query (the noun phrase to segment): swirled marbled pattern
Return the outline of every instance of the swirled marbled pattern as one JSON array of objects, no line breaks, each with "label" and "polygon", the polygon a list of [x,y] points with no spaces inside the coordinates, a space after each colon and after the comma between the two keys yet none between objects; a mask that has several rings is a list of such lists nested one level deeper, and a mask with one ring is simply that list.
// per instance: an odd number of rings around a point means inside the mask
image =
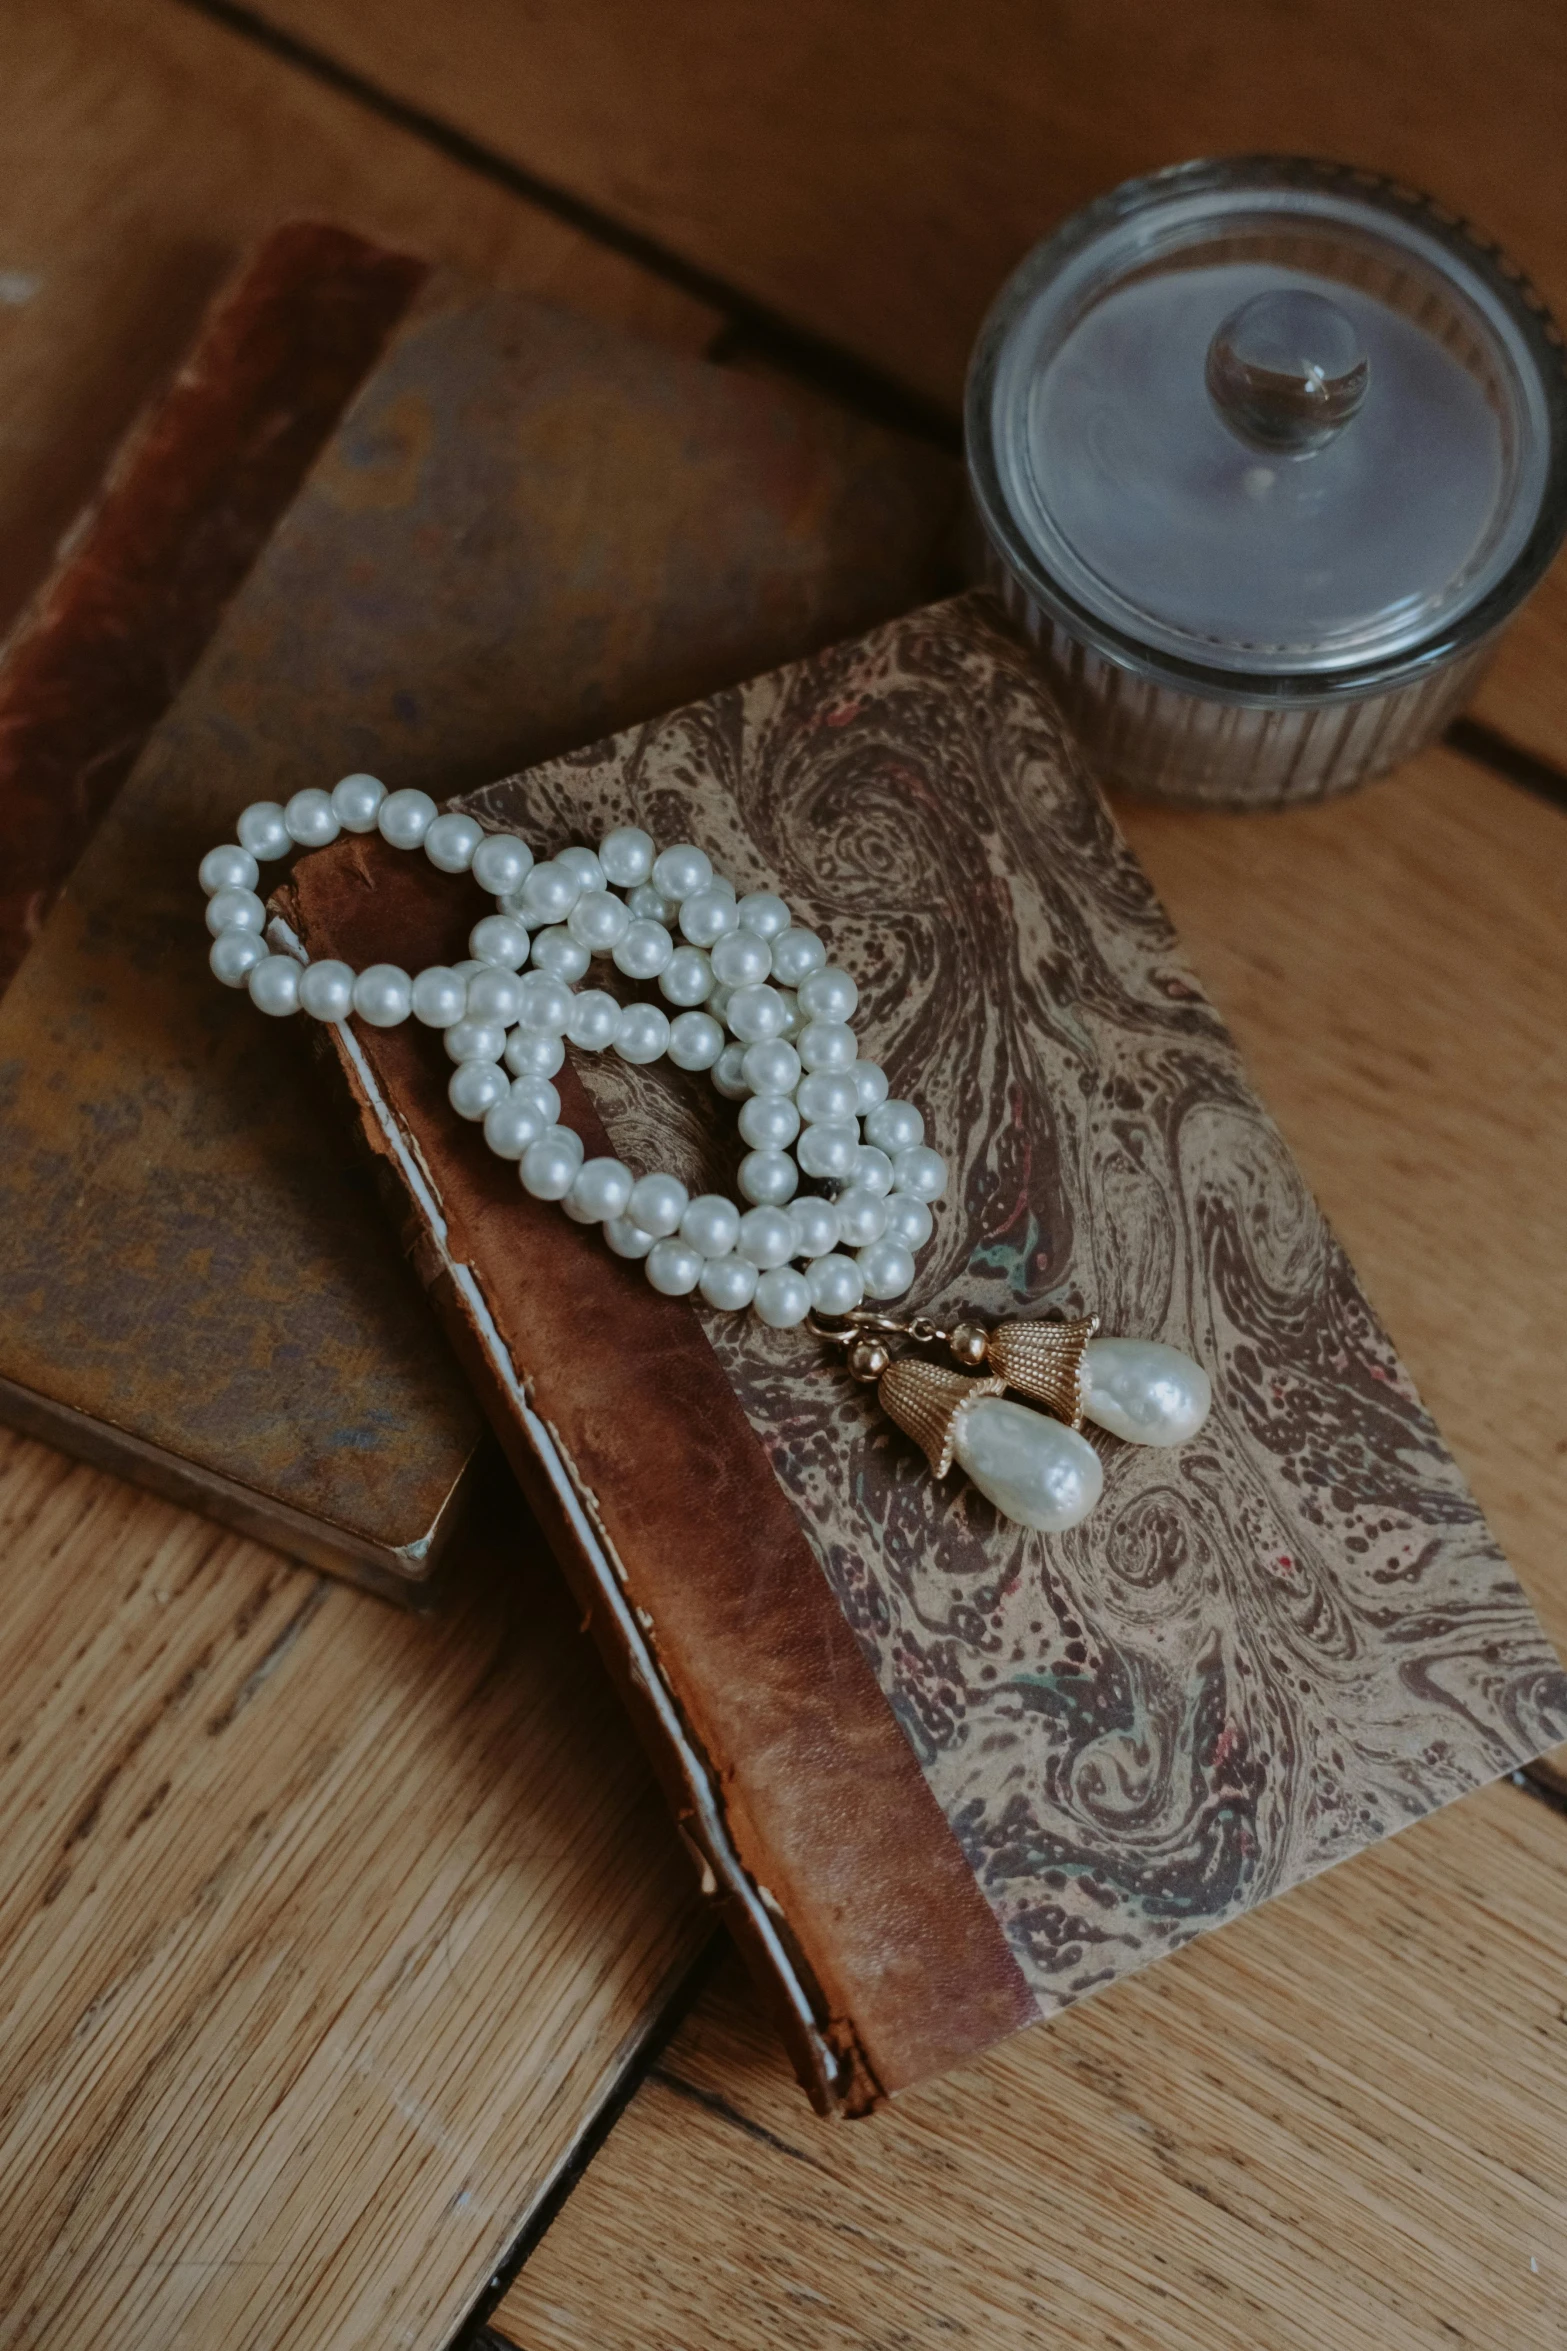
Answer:
[{"label": "swirled marbled pattern", "polygon": [[[1214,1374],[1216,1409],[1201,1436],[1172,1454],[1104,1441],[1107,1494],[1082,1529],[1048,1539],[1001,1521],[959,1474],[936,1486],[916,1451],[806,1335],[705,1315],[717,1351],[1040,2004],[1055,2009],[1567,1736],[1567,1681],[1096,790],[1083,776],[1022,653],[966,598],[497,786],[469,804],[552,848],[629,820],[703,845],[740,888],[779,889],[861,984],[860,1034],[956,1169],[921,1268],[918,1302],[940,1315],[1097,1310],[1108,1330],[1163,1338],[1194,1353]],[[698,1189],[731,1180],[739,1153],[730,1112],[705,1085],[600,1060],[583,1071],[615,1145],[634,1166],[671,1165]]]}]

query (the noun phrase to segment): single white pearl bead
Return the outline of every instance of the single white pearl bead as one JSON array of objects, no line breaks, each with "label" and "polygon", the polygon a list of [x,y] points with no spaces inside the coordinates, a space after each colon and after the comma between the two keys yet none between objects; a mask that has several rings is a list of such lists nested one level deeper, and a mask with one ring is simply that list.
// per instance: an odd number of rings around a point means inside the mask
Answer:
[{"label": "single white pearl bead", "polygon": [[888,1099],[867,1114],[864,1123],[866,1140],[894,1157],[903,1150],[922,1144],[924,1136],[924,1121],[918,1109],[912,1103]]},{"label": "single white pearl bead", "polygon": [[644,919],[631,920],[612,952],[612,958],[617,968],[629,977],[640,980],[655,979],[666,969],[676,951],[668,930],[663,924]]},{"label": "single white pearl bead", "polygon": [[515,970],[527,961],[530,950],[529,934],[521,922],[507,915],[493,914],[482,918],[472,929],[468,942],[472,956],[481,963],[496,964]]},{"label": "single white pearl bead", "polygon": [[705,887],[712,879],[713,871],[710,860],[703,851],[691,844],[672,845],[656,858],[652,870],[652,883],[666,900],[678,906],[688,897]]},{"label": "single white pearl bead", "polygon": [[413,1015],[424,1026],[446,1030],[466,1012],[468,982],[449,966],[432,965],[420,972],[413,980],[411,1002]]},{"label": "single white pearl bead", "polygon": [[756,1293],[759,1277],[757,1269],[746,1260],[728,1254],[706,1261],[699,1284],[701,1295],[710,1306],[721,1311],[739,1311],[750,1305]]},{"label": "single white pearl bead", "polygon": [[702,1194],[692,1199],[682,1215],[679,1228],[680,1238],[706,1258],[722,1257],[736,1249],[741,1229],[740,1213],[731,1200],[717,1194]]},{"label": "single white pearl bead", "polygon": [[710,959],[715,979],[726,986],[739,988],[757,985],[767,980],[771,967],[771,955],[767,942],[748,930],[733,928],[718,938],[712,947]]},{"label": "single white pearl bead", "polygon": [[852,1068],[857,1057],[857,1046],[852,1029],[846,1025],[812,1021],[801,1031],[797,1045],[803,1066],[812,1073],[822,1071],[845,1072]]},{"label": "single white pearl bead", "polygon": [[678,911],[678,904],[666,898],[650,881],[632,889],[627,899],[628,909],[634,920],[649,920],[657,922],[667,930],[675,921]]},{"label": "single white pearl bead", "polygon": [[382,837],[395,847],[410,851],[419,847],[438,813],[437,805],[429,795],[421,790],[405,788],[390,793],[380,806],[377,816],[377,827]]},{"label": "single white pearl bead", "polygon": [[824,967],[827,959],[825,946],[817,934],[801,927],[783,930],[772,942],[773,976],[779,983],[797,988],[812,973]]},{"label": "single white pearl bead", "polygon": [[525,1030],[518,1028],[508,1039],[503,1057],[506,1067],[520,1080],[551,1078],[561,1069],[565,1056],[562,1035]]},{"label": "single white pearl bead", "polygon": [[738,1253],[763,1271],[784,1265],[793,1253],[794,1229],[790,1218],[782,1208],[771,1205],[753,1206],[740,1220],[738,1236],[735,1246]]},{"label": "single white pearl bead", "polygon": [[387,796],[386,787],[378,778],[362,772],[354,772],[340,779],[331,792],[332,808],[344,830],[359,835],[375,832],[380,808]]},{"label": "single white pearl bead", "polygon": [[557,1088],[546,1079],[530,1078],[518,1078],[511,1084],[507,1098],[529,1106],[538,1114],[545,1128],[553,1127],[560,1122],[561,1103]]},{"label": "single white pearl bead", "polygon": [[214,941],[209,954],[209,968],[223,984],[236,988],[246,985],[250,971],[268,954],[262,937],[254,931],[234,929],[220,933]]},{"label": "single white pearl bead", "polygon": [[848,1074],[854,1079],[858,1098],[858,1111],[862,1118],[886,1102],[889,1095],[889,1084],[884,1070],[873,1062],[857,1060]]},{"label": "single white pearl bead", "polygon": [[832,1202],[814,1194],[797,1197],[788,1210],[795,1237],[795,1245],[790,1254],[795,1257],[817,1259],[836,1249],[841,1237],[836,1208]]},{"label": "single white pearl bead", "polygon": [[653,870],[655,843],[642,828],[628,826],[614,829],[600,842],[598,855],[605,878],[617,888],[630,889],[647,882]]},{"label": "single white pearl bead", "polygon": [[591,960],[589,950],[578,942],[566,926],[545,927],[534,934],[531,943],[531,961],[535,967],[568,984],[573,983],[585,974]]},{"label": "single white pearl bead", "polygon": [[620,1012],[613,1048],[624,1061],[638,1066],[653,1063],[667,1051],[670,1031],[669,1018],[656,1006],[639,1003],[624,1007]]},{"label": "single white pearl bead", "polygon": [[224,890],[253,891],[259,878],[259,867],[254,855],[237,845],[223,845],[209,850],[199,866],[198,878],[203,891],[210,896]]},{"label": "single white pearl bead", "polygon": [[498,1063],[504,1049],[506,1033],[501,1023],[464,1018],[444,1032],[444,1044],[447,1055],[454,1062],[482,1061]]},{"label": "single white pearl bead", "polygon": [[546,973],[528,972],[521,976],[519,1020],[525,1029],[549,1035],[564,1035],[571,1014],[573,993],[567,985]]},{"label": "single white pearl bead", "polygon": [[886,1228],[886,1203],[882,1195],[851,1186],[840,1193],[835,1204],[842,1238],[846,1245],[862,1250],[881,1240]]},{"label": "single white pearl bead", "polygon": [[793,1102],[786,1095],[753,1095],[739,1110],[738,1127],[741,1138],[755,1150],[783,1152],[793,1143],[800,1130],[800,1115]]},{"label": "single white pearl bead", "polygon": [[792,1095],[800,1080],[800,1064],[798,1055],[790,1044],[780,1039],[754,1044],[744,1050],[740,1062],[740,1072],[744,1086],[759,1095]]},{"label": "single white pearl bead", "polygon": [[690,1202],[686,1186],[672,1175],[653,1171],[639,1179],[633,1187],[626,1213],[634,1223],[655,1239],[672,1236],[680,1230],[682,1219]]},{"label": "single white pearl bead", "polygon": [[287,1016],[298,1010],[300,967],[291,956],[268,955],[255,965],[248,975],[246,984],[252,1001],[262,1012],[275,1017]]},{"label": "single white pearl bead", "polygon": [[567,923],[571,937],[591,955],[610,953],[619,943],[631,925],[631,917],[622,899],[608,890],[585,891],[571,910]]},{"label": "single white pearl bead", "polygon": [[795,1091],[795,1099],[803,1119],[810,1123],[849,1124],[857,1118],[857,1097],[854,1085],[848,1074],[820,1071],[801,1079]]},{"label": "single white pearl bead", "polygon": [[695,1290],[704,1270],[704,1261],[700,1252],[681,1238],[665,1238],[656,1241],[645,1261],[645,1269],[650,1285],[665,1295],[684,1296]]},{"label": "single white pearl bead", "polygon": [[559,1200],[565,1198],[573,1183],[582,1157],[580,1146],[574,1151],[567,1139],[570,1130],[553,1127],[525,1150],[519,1164],[520,1181],[529,1195],[540,1200]]},{"label": "single white pearl bead", "polygon": [[1204,1426],[1212,1404],[1212,1387],[1208,1373],[1184,1352],[1155,1341],[1108,1337],[1091,1339],[1084,1353],[1082,1392],[1083,1410],[1095,1423],[1131,1442],[1157,1447],[1180,1445]]},{"label": "single white pearl bead", "polygon": [[746,1044],[767,1042],[778,1038],[784,1022],[784,1006],[777,990],[765,984],[733,990],[723,1013],[733,1034]]},{"label": "single white pearl bead", "polygon": [[890,1193],[893,1186],[894,1174],[892,1161],[885,1152],[872,1145],[861,1145],[857,1152],[850,1179],[857,1188],[881,1195]]},{"label": "single white pearl bead", "polygon": [[802,1172],[821,1180],[845,1181],[852,1172],[858,1145],[858,1130],[851,1125],[811,1124],[803,1129],[796,1147],[796,1155]]},{"label": "single white pearl bead", "polygon": [[579,993],[573,998],[566,1034],[570,1042],[581,1050],[606,1051],[616,1042],[621,1016],[621,1008],[616,999],[604,991],[592,990]]},{"label": "single white pearl bead", "polygon": [[616,1158],[600,1157],[585,1161],[574,1180],[566,1203],[569,1212],[580,1222],[602,1223],[622,1216],[627,1212],[634,1181],[630,1170]]},{"label": "single white pearl bead", "polygon": [[916,1270],[912,1254],[903,1244],[883,1238],[857,1251],[857,1258],[868,1298],[886,1300],[902,1295],[913,1285]]},{"label": "single white pearl bead", "polygon": [[743,1197],[756,1204],[768,1204],[782,1207],[790,1201],[798,1187],[799,1170],[794,1159],[785,1151],[757,1149],[742,1157],[737,1174],[738,1187]]},{"label": "single white pearl bead", "polygon": [[371,1026],[394,1027],[408,1018],[412,1007],[412,983],[406,971],[392,964],[376,964],[368,967],[357,976],[353,990],[353,1010]]},{"label": "single white pearl bead", "polygon": [[489,1107],[484,1118],[484,1139],[495,1156],[518,1162],[528,1147],[542,1136],[552,1121],[537,1103],[526,1097],[509,1093]]},{"label": "single white pearl bead", "polygon": [[659,987],[666,1000],[683,1007],[694,1007],[706,1001],[713,991],[714,979],[709,958],[703,950],[689,946],[673,950],[659,975]]},{"label": "single white pearl bead", "polygon": [[852,1257],[834,1251],[816,1258],[807,1271],[806,1278],[812,1303],[817,1312],[833,1315],[846,1315],[860,1304],[864,1295],[864,1282],[860,1267]]},{"label": "single white pearl bead", "polygon": [[945,1191],[948,1171],[946,1162],[942,1155],[927,1146],[914,1146],[893,1154],[894,1185],[897,1190],[927,1202],[938,1200]]},{"label": "single white pearl bead", "polygon": [[535,862],[531,848],[517,836],[507,833],[490,833],[483,838],[473,853],[471,869],[475,880],[482,889],[498,899],[520,889]]},{"label": "single white pearl bead", "polygon": [[604,891],[606,877],[602,865],[594,852],[583,845],[572,845],[559,852],[556,861],[568,871],[577,882],[579,894],[595,893]]},{"label": "single white pearl bead", "polygon": [[504,1030],[519,1020],[523,998],[523,983],[516,974],[503,966],[497,965],[484,968],[467,981],[465,1012],[468,1019],[499,1024]]},{"label": "single white pearl bead", "polygon": [[483,1120],[493,1106],[507,1097],[507,1080],[494,1062],[473,1061],[460,1064],[454,1069],[448,1084],[448,1101],[459,1116],[471,1121]]},{"label": "single white pearl bead", "polygon": [[827,965],[810,973],[798,984],[798,1002],[809,1020],[837,1024],[848,1023],[852,1018],[859,1003],[859,991],[851,975],[839,967]]},{"label": "single white pearl bead", "polygon": [[298,995],[301,1008],[312,1017],[325,1022],[338,1023],[346,1020],[353,1007],[354,972],[347,963],[333,959],[323,959],[307,966],[301,974]]},{"label": "single white pearl bead", "polygon": [[723,893],[732,906],[737,904],[737,894],[734,884],[724,875],[715,869],[707,886]]},{"label": "single white pearl bead", "polygon": [[517,910],[524,920],[535,927],[564,921],[581,894],[578,878],[560,859],[553,859],[535,865],[528,873],[516,898]]},{"label": "single white pearl bead", "polygon": [[957,1416],[953,1438],[953,1456],[976,1486],[1007,1518],[1046,1533],[1061,1533],[1081,1523],[1099,1500],[1103,1481],[1102,1467],[1093,1446],[1080,1435],[1042,1413],[1003,1397],[974,1398]]},{"label": "single white pearl bead", "polygon": [[735,900],[725,889],[711,884],[691,893],[682,900],[679,916],[679,926],[684,937],[694,945],[709,948],[726,933],[738,929],[738,917]]},{"label": "single white pearl bead", "polygon": [[215,936],[226,930],[237,929],[261,933],[265,924],[265,909],[261,898],[253,891],[236,888],[225,888],[214,893],[208,900],[205,917],[208,930]]},{"label": "single white pearl bead", "polygon": [[482,970],[489,967],[483,960],[471,956],[450,967],[465,984]]},{"label": "single white pearl bead", "polygon": [[275,801],[259,801],[248,806],[241,814],[236,829],[239,844],[260,862],[268,862],[287,855],[293,845],[289,836],[283,807]]},{"label": "single white pearl bead", "polygon": [[617,1255],[627,1260],[638,1261],[645,1259],[655,1244],[655,1237],[627,1217],[607,1221],[604,1226],[604,1237],[611,1250]]},{"label": "single white pearl bead", "polygon": [[294,793],[285,805],[285,821],[291,840],[302,848],[315,849],[328,845],[337,838],[341,830],[341,821],[327,792],[317,788],[306,788]]},{"label": "single white pearl bead", "polygon": [[925,1203],[912,1195],[894,1192],[886,1200],[886,1237],[900,1242],[912,1251],[922,1249],[931,1237],[933,1226],[931,1211]]},{"label": "single white pearl bead", "polygon": [[784,1025],[779,1034],[785,1039],[792,1042],[807,1024],[806,1016],[801,1011],[796,993],[787,989],[779,989],[780,999],[784,1007]]},{"label": "single white pearl bead", "polygon": [[754,1309],[759,1319],[770,1328],[793,1328],[804,1321],[811,1308],[812,1300],[811,1291],[805,1278],[791,1267],[785,1266],[761,1273],[758,1279],[754,1301]]},{"label": "single white pearl bead", "polygon": [[447,812],[438,816],[427,829],[422,843],[426,857],[437,870],[451,874],[468,872],[484,836],[482,827],[470,815]]},{"label": "single white pearl bead", "polygon": [[751,1090],[742,1069],[748,1050],[737,1042],[726,1046],[713,1066],[712,1078],[715,1089],[724,1099],[742,1100]]},{"label": "single white pearl bead", "polygon": [[781,897],[769,892],[751,892],[738,899],[737,910],[742,927],[770,943],[790,927],[790,910]]},{"label": "single white pearl bead", "polygon": [[708,1070],[714,1066],[724,1049],[724,1034],[719,1022],[705,1012],[692,1010],[679,1014],[669,1025],[668,1056],[677,1068],[688,1071]]},{"label": "single white pearl bead", "polygon": [[725,1020],[728,1004],[735,990],[715,981],[705,1002],[705,1008],[710,1014],[721,1022]]}]

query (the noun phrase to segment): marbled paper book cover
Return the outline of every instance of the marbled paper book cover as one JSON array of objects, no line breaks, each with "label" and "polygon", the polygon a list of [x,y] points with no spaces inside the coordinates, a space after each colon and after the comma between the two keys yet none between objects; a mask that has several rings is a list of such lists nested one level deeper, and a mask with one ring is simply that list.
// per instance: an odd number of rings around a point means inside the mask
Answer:
[{"label": "marbled paper book cover", "polygon": [[[954,1165],[913,1301],[941,1319],[1097,1311],[1107,1330],[1165,1338],[1209,1367],[1216,1403],[1200,1435],[1168,1453],[1103,1439],[1105,1499],[1077,1530],[1050,1538],[1004,1521],[959,1473],[937,1483],[916,1448],[810,1336],[667,1297],[518,1181],[447,1108],[440,1040],[412,1028],[339,1032],[338,1057],[432,1293],[620,1677],[709,1883],[772,1989],[803,2077],[821,2105],[853,2111],[1085,1996],[1528,1758],[1567,1734],[1567,1682],[1528,1604],[1028,662],[980,599],[961,599],[498,784],[463,804],[547,852],[626,823],[701,844],[740,890],[779,890],[860,984],[859,1037]],[[418,862],[355,840],[303,864],[285,906],[311,952],[417,963],[460,955],[474,905]],[[562,1074],[563,1115],[594,1148],[731,1192],[739,1149],[731,1113],[704,1081],[581,1055]]]}]

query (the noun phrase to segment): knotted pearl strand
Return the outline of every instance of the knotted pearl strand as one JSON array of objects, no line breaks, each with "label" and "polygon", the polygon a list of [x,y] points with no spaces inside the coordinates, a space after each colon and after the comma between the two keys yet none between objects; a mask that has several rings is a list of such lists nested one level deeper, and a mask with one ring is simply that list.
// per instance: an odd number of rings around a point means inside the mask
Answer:
[{"label": "knotted pearl strand", "polygon": [[[540,862],[523,840],[438,808],[429,795],[358,774],[243,811],[234,844],[213,848],[201,862],[213,973],[267,1013],[393,1027],[411,1018],[444,1032],[452,1109],[482,1127],[492,1152],[517,1164],[523,1189],[583,1224],[598,1223],[615,1254],[642,1262],[652,1286],[783,1327],[907,1292],[948,1172],[913,1104],[891,1100],[883,1069],[859,1057],[851,1022],[859,992],[813,931],[795,925],[783,899],[762,891],[739,898],[700,848],[683,842],[658,853],[646,832],[629,826]],[[334,841],[342,831],[380,836],[452,875],[470,873],[497,905],[473,927],[468,961],[409,974],[396,965],[307,962],[266,949],[259,865]],[[742,1207],[718,1193],[693,1197],[671,1173],[634,1174],[615,1157],[586,1158],[580,1138],[562,1123],[555,1085],[567,1042],[644,1066],[666,1055],[682,1070],[708,1071],[720,1096],[740,1104]],[[576,985],[605,954],[627,978],[656,983],[673,1012]],[[801,1175],[831,1189],[799,1193]]]}]

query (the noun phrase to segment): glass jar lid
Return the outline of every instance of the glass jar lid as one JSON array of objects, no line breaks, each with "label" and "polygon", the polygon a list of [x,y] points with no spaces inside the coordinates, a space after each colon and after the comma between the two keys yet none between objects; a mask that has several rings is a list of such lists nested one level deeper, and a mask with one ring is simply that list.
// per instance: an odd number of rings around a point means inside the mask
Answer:
[{"label": "glass jar lid", "polygon": [[977,350],[967,395],[970,470],[983,518],[1000,553],[1027,588],[1100,645],[1146,664],[1249,681],[1316,680],[1409,668],[1496,624],[1538,578],[1567,524],[1567,384],[1560,338],[1533,289],[1469,230],[1427,200],[1369,174],[1304,160],[1255,158],[1183,166],[1124,186],[1078,215],[1028,257],[998,298]]}]

